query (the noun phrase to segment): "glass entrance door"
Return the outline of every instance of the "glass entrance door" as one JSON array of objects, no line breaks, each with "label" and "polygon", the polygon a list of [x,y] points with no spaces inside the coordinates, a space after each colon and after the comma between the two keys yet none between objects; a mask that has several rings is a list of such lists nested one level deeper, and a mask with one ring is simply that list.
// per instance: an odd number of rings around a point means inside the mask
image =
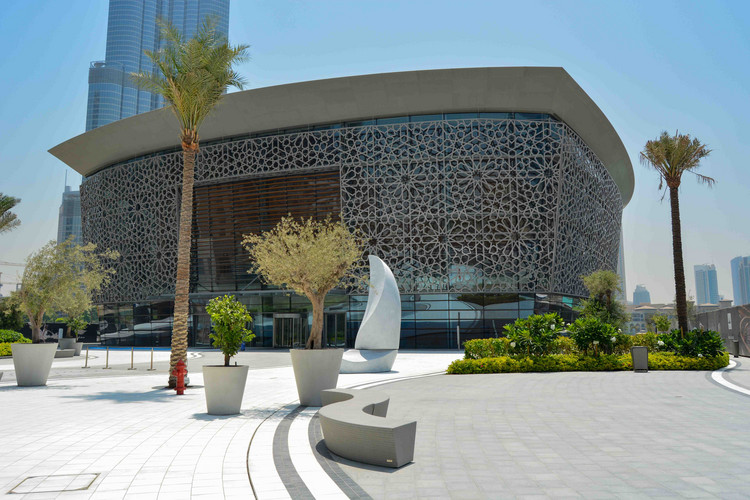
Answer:
[{"label": "glass entrance door", "polygon": [[[304,335],[306,328],[303,327],[303,320],[302,315],[298,314],[274,314],[273,321],[273,347],[293,348],[300,347],[304,347],[306,340]],[[307,325],[305,320],[304,326]]]},{"label": "glass entrance door", "polygon": [[328,347],[346,347],[346,313],[326,313],[324,317],[324,325],[325,341]]}]

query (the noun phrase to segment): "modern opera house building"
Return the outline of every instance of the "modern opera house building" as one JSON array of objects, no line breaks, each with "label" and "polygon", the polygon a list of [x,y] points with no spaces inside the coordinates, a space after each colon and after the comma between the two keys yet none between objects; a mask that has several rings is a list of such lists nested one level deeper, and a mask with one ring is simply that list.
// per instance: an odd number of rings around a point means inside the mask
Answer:
[{"label": "modern opera house building", "polygon": [[[257,346],[293,346],[300,342],[312,320],[307,299],[269,286],[247,272],[250,263],[241,243],[244,234],[270,229],[284,215],[324,217],[331,213],[365,236],[367,252],[381,257],[393,270],[402,294],[401,348],[455,348],[457,340],[498,336],[504,324],[536,312],[556,311],[569,320],[585,290],[580,276],[598,269],[617,269],[621,214],[633,193],[634,175],[626,150],[609,120],[563,68],[519,67],[418,71],[339,78],[269,87],[228,94],[201,128],[201,149],[196,164],[193,233],[191,345],[208,345],[210,324],[203,305],[218,294],[234,294],[252,310]],[[50,152],[84,176],[81,195],[84,240],[121,252],[113,282],[98,298],[101,335],[104,342],[128,345],[170,345],[182,163],[176,121],[169,110],[163,109],[128,118],[85,133],[53,148]],[[327,300],[325,332],[330,345],[352,345],[366,304],[366,289],[332,291]]]}]

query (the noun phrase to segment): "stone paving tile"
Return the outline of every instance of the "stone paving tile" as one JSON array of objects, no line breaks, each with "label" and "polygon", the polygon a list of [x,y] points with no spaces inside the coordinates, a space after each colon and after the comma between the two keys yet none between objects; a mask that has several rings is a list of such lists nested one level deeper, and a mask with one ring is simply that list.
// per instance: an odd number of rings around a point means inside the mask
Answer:
[{"label": "stone paving tile", "polygon": [[[341,469],[374,498],[423,498],[434,494],[458,499],[474,497],[497,498],[738,498],[748,491],[742,466],[750,460],[750,431],[745,424],[750,405],[750,398],[729,391],[708,380],[706,372],[653,372],[642,374],[616,373],[507,374],[430,377],[387,384],[376,389],[390,394],[389,416],[418,421],[414,463],[389,474],[340,461]],[[750,388],[750,369],[741,366],[734,379]]]},{"label": "stone paving tile", "polygon": [[[145,372],[143,363],[138,365],[140,371],[126,371],[122,361],[129,358],[129,353],[111,353],[112,370],[102,370],[103,358],[91,359],[92,369],[81,369],[82,359],[55,361],[47,387],[19,388],[14,385],[12,373],[6,373],[0,385],[0,427],[5,431],[0,452],[0,495],[28,476],[61,474],[100,473],[100,477],[87,491],[76,493],[76,498],[109,499],[136,498],[253,498],[247,473],[248,445],[255,430],[272,412],[298,399],[288,353],[277,351],[256,351],[238,354],[238,362],[264,368],[250,370],[241,415],[226,417],[207,416],[199,366],[220,359],[220,353],[200,353],[202,358],[190,357],[192,387],[180,398],[162,387],[167,379],[164,372]],[[405,353],[396,361],[400,371],[384,374],[341,375],[339,385],[350,385],[415,374],[439,371],[460,355],[455,353]],[[13,495],[15,499],[38,498],[47,494]],[[0,359],[0,370],[8,370],[12,359]],[[71,494],[53,493],[49,498],[69,498]],[[288,498],[289,493],[283,490],[278,496]],[[32,414],[44,419],[29,418]]]}]

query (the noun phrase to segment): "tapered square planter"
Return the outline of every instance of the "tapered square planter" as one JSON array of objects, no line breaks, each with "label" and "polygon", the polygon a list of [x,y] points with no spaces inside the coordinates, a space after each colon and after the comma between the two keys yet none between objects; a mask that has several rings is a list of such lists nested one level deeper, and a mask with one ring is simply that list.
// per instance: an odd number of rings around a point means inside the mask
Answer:
[{"label": "tapered square planter", "polygon": [[249,368],[245,365],[236,366],[213,365],[203,366],[204,384],[208,414],[215,415],[231,415],[240,413],[241,406]]},{"label": "tapered square planter", "polygon": [[17,383],[18,386],[45,386],[57,348],[57,343],[24,344],[20,343],[13,343],[11,346]]},{"label": "tapered square planter", "polygon": [[58,341],[58,348],[61,349],[75,349],[76,339],[72,337],[67,337],[65,338],[60,338]]},{"label": "tapered square planter", "polygon": [[75,349],[74,356],[80,356],[82,350],[83,342],[79,342],[77,338],[73,337],[68,338],[63,338],[59,339],[58,343],[59,349],[63,350],[68,349]]},{"label": "tapered square planter", "polygon": [[306,406],[322,406],[321,391],[336,388],[344,349],[292,349],[290,352],[300,403]]}]

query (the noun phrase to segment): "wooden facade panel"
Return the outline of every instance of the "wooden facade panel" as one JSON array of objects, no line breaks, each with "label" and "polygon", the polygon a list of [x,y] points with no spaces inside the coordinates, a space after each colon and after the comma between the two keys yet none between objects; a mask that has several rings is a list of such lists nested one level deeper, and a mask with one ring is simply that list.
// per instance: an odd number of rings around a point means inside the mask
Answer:
[{"label": "wooden facade panel", "polygon": [[243,235],[252,233],[256,234],[274,227],[283,216],[324,218],[329,215],[338,217],[340,213],[340,188],[338,171],[320,171],[309,173],[263,178],[246,179],[223,184],[196,186],[194,196],[192,283],[193,291],[230,291],[257,288],[261,286],[255,277],[247,273],[250,263],[246,252],[241,245]]}]

